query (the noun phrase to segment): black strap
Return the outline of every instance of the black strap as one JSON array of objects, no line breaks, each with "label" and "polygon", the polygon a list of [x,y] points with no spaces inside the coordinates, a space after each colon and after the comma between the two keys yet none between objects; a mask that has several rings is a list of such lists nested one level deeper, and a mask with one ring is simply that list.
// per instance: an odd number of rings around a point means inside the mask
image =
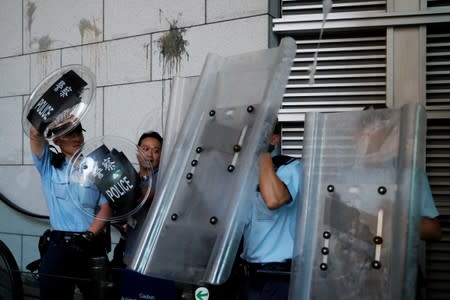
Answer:
[{"label": "black strap", "polygon": [[251,277],[260,275],[269,276],[289,276],[291,269],[291,260],[289,259],[283,262],[258,263],[250,263],[244,260],[243,259],[242,265],[244,268],[244,275]]},{"label": "black strap", "polygon": [[82,234],[82,232],[76,232],[62,231],[52,230],[50,234],[50,239],[54,241],[57,241],[66,239],[70,239],[75,236]]},{"label": "black strap", "polygon": [[272,161],[275,168],[275,172],[279,167],[283,165],[287,165],[296,160],[296,158],[284,155],[279,155],[272,157]]},{"label": "black strap", "polygon": [[286,271],[290,272],[291,266],[291,260],[289,259],[283,262],[279,262],[259,263],[249,263],[247,262],[248,265],[258,271]]},{"label": "black strap", "polygon": [[62,167],[65,160],[65,156],[63,153],[59,152],[57,148],[55,146],[51,145],[49,147],[50,151],[50,155],[51,165],[58,169]]}]

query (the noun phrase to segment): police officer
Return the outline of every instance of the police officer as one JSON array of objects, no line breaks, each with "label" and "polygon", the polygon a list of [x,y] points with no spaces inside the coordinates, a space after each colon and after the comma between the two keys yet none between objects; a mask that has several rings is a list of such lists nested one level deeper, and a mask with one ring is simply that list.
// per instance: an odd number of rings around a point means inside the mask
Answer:
[{"label": "police officer", "polygon": [[54,138],[53,143],[60,148],[61,152],[53,151],[48,142],[36,128],[30,127],[30,143],[33,160],[41,178],[41,183],[49,214],[52,230],[47,251],[43,255],[39,270],[39,275],[41,299],[73,299],[75,284],[79,287],[85,299],[96,299],[94,285],[89,276],[89,265],[91,257],[106,256],[104,237],[105,221],[111,216],[111,209],[106,200],[93,185],[69,185],[68,170],[72,156],[80,149],[84,142],[83,127],[79,124],[62,136]]},{"label": "police officer", "polygon": [[[284,156],[272,156],[273,146],[269,151],[261,155],[260,160],[259,183],[255,197],[251,199],[251,208],[244,231],[242,258],[247,277],[241,296],[244,299],[254,300],[275,299],[287,299],[289,286],[289,275],[293,249],[297,208],[302,198],[301,182],[303,182],[303,167],[299,160]],[[273,133],[271,143],[274,146],[280,142],[281,136],[281,127],[277,123]]]}]

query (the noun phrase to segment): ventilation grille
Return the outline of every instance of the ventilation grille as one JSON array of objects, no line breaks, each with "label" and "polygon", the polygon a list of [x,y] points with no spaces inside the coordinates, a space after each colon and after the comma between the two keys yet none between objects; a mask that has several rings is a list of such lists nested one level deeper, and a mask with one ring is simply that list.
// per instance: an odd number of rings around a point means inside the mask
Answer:
[{"label": "ventilation grille", "polygon": [[450,0],[428,0],[427,2],[427,6],[430,7],[435,7],[450,6]]},{"label": "ventilation grille", "polygon": [[288,156],[300,158],[302,157],[303,149],[304,126],[304,122],[291,122],[283,124],[282,133],[281,149],[283,154]]},{"label": "ventilation grille", "polygon": [[[450,299],[450,24],[427,25],[427,58],[426,107],[429,116],[427,134],[427,172],[436,205],[439,211],[442,231],[442,241],[427,244],[427,299]],[[437,6],[450,5],[450,1],[428,1],[428,6]]]},{"label": "ventilation grille", "polygon": [[[293,111],[299,111],[311,108],[322,108],[326,110],[334,106],[347,107],[384,103],[386,96],[386,38],[384,32],[362,33],[360,37],[348,34],[341,38],[337,35],[329,36],[325,34],[319,45],[319,39],[297,38],[298,50],[286,89],[282,108]],[[313,66],[315,56],[317,56],[315,71]]]},{"label": "ventilation grille", "polygon": [[445,24],[429,25],[427,28],[427,83],[426,81],[427,99],[426,104],[428,110],[436,111],[437,110],[450,110],[450,23]]},{"label": "ventilation grille", "polygon": [[[386,103],[386,34],[384,30],[378,31],[360,31],[357,35],[353,32],[325,32],[319,44],[319,33],[299,36],[294,36],[297,42],[297,54],[289,78],[279,116],[280,121],[284,122],[304,120],[304,113],[310,111],[319,111],[324,112],[337,111],[360,110],[369,104],[377,105]],[[284,153],[301,157],[303,132],[298,124],[294,126],[285,123],[282,139],[282,148]]]},{"label": "ventilation grille", "polygon": [[[383,12],[386,11],[386,1],[352,0],[343,1],[333,0],[332,3],[332,9],[333,13],[352,12],[358,12],[371,11],[369,12],[379,11]],[[323,1],[321,0],[306,1],[296,0],[282,0],[282,15],[285,16],[293,15],[316,14],[322,14]]]},{"label": "ventilation grille", "polygon": [[427,299],[450,299],[450,115],[448,119],[431,119],[428,121],[427,140],[427,172],[429,179],[435,202],[440,214],[439,218],[442,230],[442,239],[438,242],[427,244]]},{"label": "ventilation grille", "polygon": [[[282,32],[297,39],[297,53],[287,86],[279,118],[283,122],[282,137],[282,153],[302,158],[304,129],[304,113],[310,111],[330,111],[359,110],[369,104],[384,104],[386,100],[386,30],[368,30],[358,29],[336,31],[326,30],[320,41],[320,32],[307,31],[300,33],[296,30]],[[427,25],[427,37],[426,90],[426,105],[428,120],[427,143],[427,172],[435,201],[439,211],[443,237],[440,242],[429,243],[427,247],[427,299],[450,299],[450,23]],[[322,14],[322,1],[296,1],[282,0],[282,15],[301,24],[303,19],[311,19],[310,15],[315,14],[314,18],[321,18],[316,14]],[[344,1],[333,0],[332,13],[375,11],[381,12],[386,11],[386,1]],[[430,8],[446,6],[450,8],[450,0],[428,0],[426,5]],[[310,67],[314,61],[317,55],[317,64],[314,75],[314,83],[310,83]]]},{"label": "ventilation grille", "polygon": [[450,115],[448,119],[431,119],[428,121],[427,138],[427,154],[426,159],[427,173],[429,177],[433,192],[436,204],[440,209],[440,213],[450,216]]}]

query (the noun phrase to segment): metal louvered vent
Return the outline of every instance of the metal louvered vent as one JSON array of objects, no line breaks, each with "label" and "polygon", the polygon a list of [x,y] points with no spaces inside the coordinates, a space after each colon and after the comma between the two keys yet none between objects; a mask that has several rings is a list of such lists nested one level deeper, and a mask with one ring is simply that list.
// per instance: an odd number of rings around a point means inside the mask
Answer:
[{"label": "metal louvered vent", "polygon": [[[282,150],[284,154],[298,157],[302,156],[304,113],[310,111],[320,111],[324,112],[335,111],[359,110],[370,104],[384,104],[386,100],[386,29],[346,30],[325,30],[320,38],[320,28],[316,30],[310,30],[303,32],[290,34],[297,42],[297,53],[290,75],[279,116],[279,121],[283,122],[282,143]],[[320,20],[323,6],[323,0],[302,1],[282,0],[282,16],[288,18],[293,17],[301,23],[301,19],[315,18]],[[349,0],[345,1],[332,1],[332,14],[358,12],[386,12],[386,1],[364,1]]]},{"label": "metal louvered vent", "polygon": [[[450,171],[450,45],[450,23],[427,25],[427,49],[426,106],[428,114],[427,145],[427,172],[435,201],[440,214],[439,218],[441,223],[442,233],[441,241],[429,244],[427,248],[427,299],[450,299]],[[450,6],[450,1],[428,1],[428,5],[432,4],[436,6],[445,2]]]},{"label": "metal louvered vent", "polygon": [[435,111],[450,110],[450,23],[427,25],[427,77],[426,88],[427,94],[426,105],[428,111],[432,111],[431,116],[436,115]]},{"label": "metal louvered vent", "polygon": [[[332,5],[332,9],[334,13],[346,12],[383,11],[383,13],[386,9],[386,0],[377,1],[373,0],[349,0],[345,1],[333,1]],[[300,0],[282,0],[282,15],[285,16],[293,15],[312,14],[318,14],[322,13],[323,0],[302,1]]]},{"label": "metal louvered vent", "polygon": [[427,6],[430,7],[435,7],[450,6],[450,1],[448,0],[428,0],[427,2]]},{"label": "metal louvered vent", "polygon": [[304,127],[304,122],[293,122],[291,123],[287,123],[283,124],[282,133],[281,149],[283,154],[293,157],[302,158],[303,147]]},{"label": "metal louvered vent", "polygon": [[427,138],[427,153],[426,160],[427,172],[433,192],[436,204],[439,208],[440,214],[444,214],[450,217],[450,115],[448,119],[428,119]]},{"label": "metal louvered vent", "polygon": [[[279,36],[288,35],[297,40],[297,55],[288,82],[278,120],[283,121],[282,136],[282,153],[301,158],[303,149],[304,123],[304,113],[310,111],[332,111],[359,110],[369,104],[384,104],[387,98],[395,105],[395,93],[407,87],[407,81],[403,86],[392,79],[393,70],[402,66],[400,60],[394,60],[392,56],[397,36],[397,28],[416,28],[417,32],[424,33],[423,29],[426,25],[426,66],[418,66],[417,73],[426,69],[426,82],[420,82],[420,88],[426,87],[426,105],[428,120],[427,143],[427,172],[435,201],[440,214],[440,219],[443,236],[440,242],[428,243],[427,248],[427,260],[426,299],[450,299],[450,0],[426,0],[427,7],[423,8],[423,1],[407,1],[403,0],[381,1],[332,0],[332,7],[321,40],[319,30],[323,25],[322,14],[323,0],[281,0],[282,8],[282,18],[274,21],[274,30]],[[311,82],[310,67],[317,56],[313,85]],[[422,56],[422,48],[414,50]],[[419,42],[425,47],[425,38]],[[417,61],[422,61],[423,57],[417,57]]]},{"label": "metal louvered vent", "polygon": [[440,214],[439,218],[442,230],[442,239],[438,242],[429,243],[427,246],[427,281],[426,283],[427,295],[426,299],[450,299],[450,115],[448,119],[429,119],[427,133],[427,171],[435,202]]},{"label": "metal louvered vent", "polygon": [[[386,42],[385,31],[379,32],[362,32],[357,35],[342,32],[342,38],[336,33],[329,37],[326,32],[320,42],[316,39],[310,39],[312,36],[303,36],[297,39],[298,50],[287,85],[281,112],[294,113],[307,111],[311,109],[327,111],[331,108],[334,112],[337,106],[342,108],[363,107],[368,104],[379,104],[385,102],[386,94]],[[315,70],[311,68],[313,64],[316,51],[317,55]]]},{"label": "metal louvered vent", "polygon": [[[372,31],[362,30],[357,33],[353,32],[325,32],[320,41],[318,40],[319,32],[305,34],[301,36],[295,36],[298,46],[297,54],[289,78],[279,116],[280,121],[285,122],[304,120],[304,113],[310,111],[323,111],[321,112],[359,110],[370,104],[377,105],[386,103],[386,34],[384,30]],[[282,136],[282,149],[285,154],[301,157],[303,132],[297,124],[293,125],[286,123]]]}]

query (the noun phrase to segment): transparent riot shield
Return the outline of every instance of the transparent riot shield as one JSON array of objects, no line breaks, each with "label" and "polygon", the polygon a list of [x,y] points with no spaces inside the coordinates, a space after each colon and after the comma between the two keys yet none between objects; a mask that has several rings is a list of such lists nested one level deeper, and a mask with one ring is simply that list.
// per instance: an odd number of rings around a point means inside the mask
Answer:
[{"label": "transparent riot shield", "polygon": [[198,76],[194,77],[174,77],[171,90],[167,115],[167,119],[165,123],[164,138],[164,146],[162,149],[159,171],[160,183],[164,174],[164,170],[166,170],[172,156],[172,150],[173,150],[179,133],[183,125],[185,118],[190,106],[192,105],[192,100],[194,92],[198,82]]},{"label": "transparent riot shield", "polygon": [[255,191],[257,180],[257,158],[276,118],[296,49],[295,42],[290,38],[284,38],[279,47],[230,57],[208,56],[186,117],[175,144],[170,161],[164,173],[164,181],[158,188],[154,201],[137,242],[136,251],[129,264],[130,268],[141,273],[182,282],[220,284],[228,278],[242,236],[249,199]]},{"label": "transparent riot shield", "polygon": [[51,73],[35,87],[24,106],[22,116],[22,124],[24,132],[28,137],[31,127],[33,127],[42,134],[43,138],[50,140],[65,134],[77,126],[86,114],[94,98],[96,89],[96,82],[94,74],[86,67],[82,65],[67,65]]},{"label": "transparent riot shield", "polygon": [[305,193],[298,219],[289,299],[377,299],[414,299],[418,260],[419,228],[421,204],[421,187],[424,182],[424,158],[426,117],[424,107],[417,105],[409,105],[398,109],[370,110],[359,112],[336,113],[330,114],[308,113],[306,117],[304,158],[305,172]]},{"label": "transparent riot shield", "polygon": [[[157,182],[154,189],[158,191],[158,187],[163,185],[166,180],[164,178],[165,171],[172,158],[172,153],[179,133],[182,127],[187,113],[192,103],[192,98],[198,82],[198,76],[186,78],[184,77],[174,77],[170,94],[167,118],[165,124],[165,129],[163,133],[164,139],[164,145],[162,149]],[[126,261],[130,261],[136,250],[137,243],[137,239],[140,238],[139,232],[144,228],[142,223],[147,213],[144,208],[143,215],[139,215],[128,229],[127,234],[127,243],[124,255]]]},{"label": "transparent riot shield", "polygon": [[[68,188],[67,190],[69,197],[78,208],[85,213],[98,219],[115,222],[121,222],[129,220],[144,207],[149,199],[152,183],[151,177],[145,181],[139,174],[140,168],[151,174],[151,163],[146,160],[144,155],[137,145],[127,139],[115,136],[102,136],[87,141],[71,159],[67,176]],[[98,216],[97,206],[99,199],[99,192],[109,204],[113,215],[105,217]]]}]

